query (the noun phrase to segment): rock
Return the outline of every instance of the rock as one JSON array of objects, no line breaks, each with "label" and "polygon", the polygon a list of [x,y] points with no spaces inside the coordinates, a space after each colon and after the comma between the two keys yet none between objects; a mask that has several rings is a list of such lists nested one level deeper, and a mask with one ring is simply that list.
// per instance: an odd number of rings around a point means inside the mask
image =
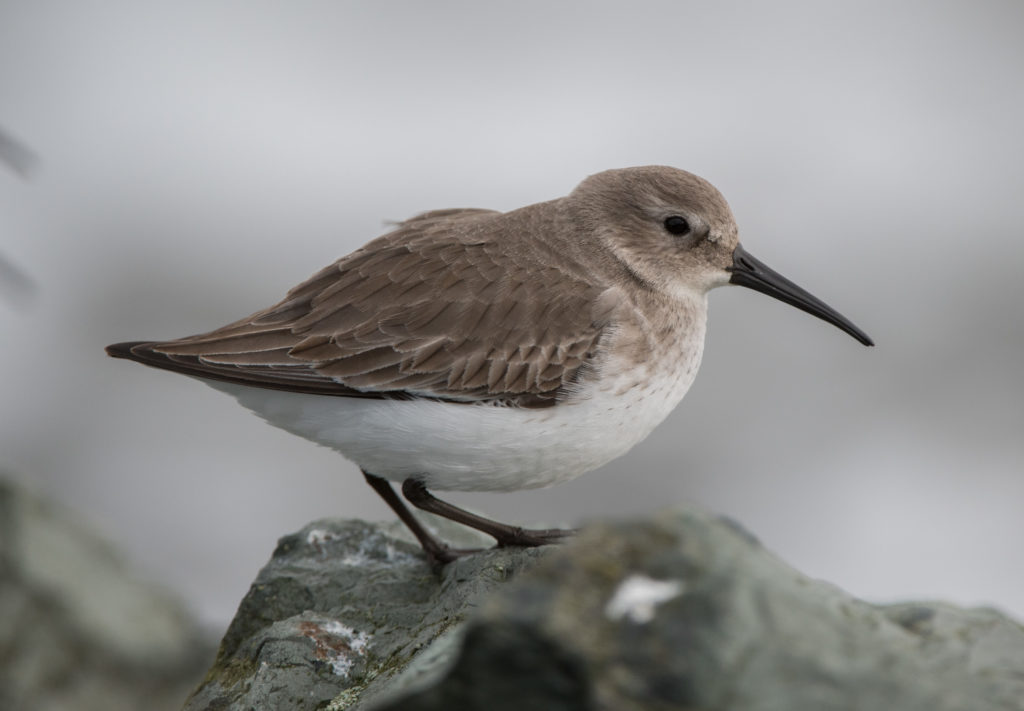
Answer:
[{"label": "rock", "polygon": [[873,709],[982,711],[1024,709],[1024,627],[991,609],[965,610],[934,602],[876,606],[852,598],[831,585],[806,578],[777,559],[734,523],[698,510],[684,508],[644,521],[590,525],[578,538],[561,548],[487,551],[435,571],[394,528],[349,521],[320,521],[283,540],[244,601],[222,644],[218,660],[186,708],[192,710],[269,708],[397,711],[542,709],[551,710],[728,709],[732,710]]},{"label": "rock", "polygon": [[[323,709],[361,708],[374,699],[415,687],[423,678],[435,679],[441,666],[454,656],[456,625],[488,595],[518,571],[528,568],[543,554],[537,550],[492,550],[457,561],[435,571],[399,525],[374,525],[359,521],[322,520],[280,540],[272,558],[256,578],[225,635],[213,667],[184,708],[190,711],[264,708]],[[453,530],[442,534],[453,541]],[[464,541],[458,545],[472,547],[473,543]]]},{"label": "rock", "polygon": [[416,711],[439,709],[668,709],[792,710],[807,709],[993,710],[1024,709],[1024,628],[993,610],[964,610],[941,604],[873,605],[854,599],[831,585],[809,579],[785,565],[734,524],[697,510],[665,513],[648,522],[596,525],[488,600],[472,618],[459,657],[446,677],[429,691],[380,708]]},{"label": "rock", "polygon": [[178,709],[214,655],[212,645],[180,602],[156,585],[137,579],[111,546],[60,506],[46,502],[0,479],[0,709],[93,710]]}]

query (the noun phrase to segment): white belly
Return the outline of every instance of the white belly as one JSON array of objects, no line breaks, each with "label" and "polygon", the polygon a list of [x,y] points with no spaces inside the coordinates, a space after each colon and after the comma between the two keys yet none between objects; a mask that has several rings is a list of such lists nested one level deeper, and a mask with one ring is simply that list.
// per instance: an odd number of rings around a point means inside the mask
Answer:
[{"label": "white belly", "polygon": [[440,490],[506,491],[547,486],[570,479],[594,469],[625,453],[649,434],[681,400],[693,381],[700,360],[703,332],[697,346],[669,366],[654,370],[649,363],[594,381],[575,398],[549,408],[528,409],[419,400],[382,400],[299,394],[206,381],[211,385],[236,397],[240,403],[274,425],[338,451],[366,471],[398,482],[412,476],[421,477],[427,487]]}]

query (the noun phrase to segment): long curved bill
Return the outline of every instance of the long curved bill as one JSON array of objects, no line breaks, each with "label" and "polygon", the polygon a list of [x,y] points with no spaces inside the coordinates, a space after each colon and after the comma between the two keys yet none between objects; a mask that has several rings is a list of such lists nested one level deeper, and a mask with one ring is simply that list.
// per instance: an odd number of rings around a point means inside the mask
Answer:
[{"label": "long curved bill", "polygon": [[746,287],[768,295],[813,315],[841,329],[866,346],[874,346],[871,338],[847,319],[829,306],[752,256],[738,244],[733,253],[734,264],[726,269],[732,273],[730,283]]}]

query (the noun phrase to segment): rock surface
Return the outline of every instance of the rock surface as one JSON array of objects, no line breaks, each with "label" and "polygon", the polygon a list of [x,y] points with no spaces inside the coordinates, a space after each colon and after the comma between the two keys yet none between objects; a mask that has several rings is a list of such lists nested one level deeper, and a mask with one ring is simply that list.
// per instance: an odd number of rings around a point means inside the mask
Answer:
[{"label": "rock surface", "polygon": [[283,708],[300,710],[330,708],[362,708],[375,698],[387,698],[415,685],[421,678],[436,678],[439,666],[454,656],[456,626],[484,597],[516,573],[532,566],[543,554],[537,550],[495,550],[456,561],[440,570],[433,569],[397,525],[374,525],[359,521],[324,520],[312,523],[298,533],[281,539],[270,562],[259,574],[226,633],[213,668],[185,706],[188,710],[211,709]]},{"label": "rock surface", "polygon": [[185,707],[191,710],[270,708],[411,710],[458,709],[633,710],[663,709],[798,710],[803,709],[1024,710],[1024,627],[995,611],[928,603],[876,606],[854,599],[830,585],[806,578],[777,559],[734,523],[698,510],[683,508],[641,522],[593,525],[565,547],[536,550],[490,550],[434,571],[398,529],[351,521],[319,521],[282,541],[240,607],[207,678]]},{"label": "rock surface", "polygon": [[[434,689],[385,708],[415,711],[456,708],[520,709],[513,691],[541,679],[547,696],[538,709],[700,709],[761,710],[822,709],[979,710],[1024,708],[1024,627],[991,610],[963,610],[940,604],[869,605],[825,583],[808,579],[775,558],[735,525],[696,510],[664,514],[646,523],[593,526],[569,548],[551,553],[544,563],[490,599],[473,617],[453,670]],[[509,689],[494,697],[494,688]]]},{"label": "rock surface", "polygon": [[0,479],[0,708],[6,711],[37,710],[113,711],[178,709],[213,657],[213,647],[180,602],[157,586],[138,579],[118,556],[113,547],[59,506],[44,501]]}]

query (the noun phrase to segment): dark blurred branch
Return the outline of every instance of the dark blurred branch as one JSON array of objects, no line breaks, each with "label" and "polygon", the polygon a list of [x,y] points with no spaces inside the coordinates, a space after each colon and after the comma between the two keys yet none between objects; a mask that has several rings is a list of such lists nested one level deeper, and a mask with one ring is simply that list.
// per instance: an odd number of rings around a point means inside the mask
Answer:
[{"label": "dark blurred branch", "polygon": [[38,159],[34,153],[0,129],[0,163],[5,164],[24,179],[29,179],[38,164]]},{"label": "dark blurred branch", "polygon": [[[39,162],[35,154],[2,130],[0,130],[0,163],[5,164],[23,179],[30,179]],[[24,301],[32,297],[35,291],[35,284],[28,276],[0,255],[0,295],[12,301]]]},{"label": "dark blurred branch", "polygon": [[28,276],[0,255],[0,295],[9,300],[23,302],[33,296],[35,289],[35,284]]}]

